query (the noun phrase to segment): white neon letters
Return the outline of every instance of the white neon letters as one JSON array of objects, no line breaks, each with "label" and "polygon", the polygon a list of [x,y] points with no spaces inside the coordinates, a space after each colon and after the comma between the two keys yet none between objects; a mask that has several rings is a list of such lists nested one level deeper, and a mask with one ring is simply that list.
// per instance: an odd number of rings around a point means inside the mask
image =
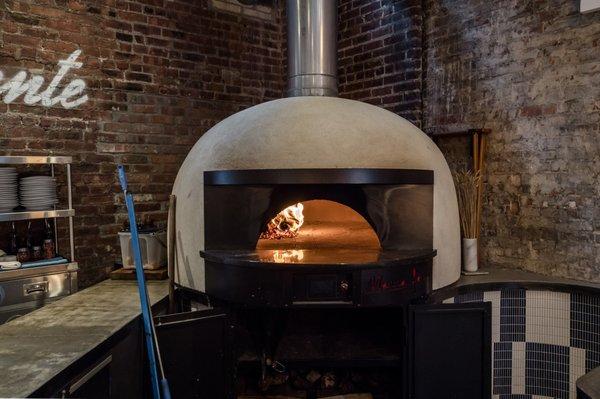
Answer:
[{"label": "white neon letters", "polygon": [[45,107],[49,107],[58,104],[67,109],[76,107],[88,101],[88,97],[86,94],[82,95],[86,87],[86,83],[80,79],[73,79],[58,95],[54,96],[55,91],[63,79],[70,69],[77,69],[81,67],[82,63],[76,61],[82,50],[75,50],[67,59],[58,61],[59,70],[43,92],[38,93],[44,83],[44,77],[37,75],[33,75],[27,80],[27,71],[20,71],[12,78],[2,84],[5,75],[0,70],[0,95],[4,95],[3,102],[9,104],[24,94],[23,102],[28,105],[34,105],[38,103]]}]

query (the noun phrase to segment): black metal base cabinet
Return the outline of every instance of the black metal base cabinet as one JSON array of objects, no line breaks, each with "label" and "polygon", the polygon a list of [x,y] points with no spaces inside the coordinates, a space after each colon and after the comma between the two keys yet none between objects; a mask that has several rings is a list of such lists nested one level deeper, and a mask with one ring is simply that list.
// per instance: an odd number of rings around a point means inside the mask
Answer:
[{"label": "black metal base cabinet", "polygon": [[[404,399],[491,399],[491,303],[467,303],[469,304],[410,305],[407,313],[399,317],[406,317],[406,337],[397,337],[405,342],[403,375],[399,376],[398,383],[403,385]],[[235,347],[231,310],[226,308],[214,309],[199,305],[194,311],[159,317],[157,328],[168,378],[174,398],[219,399],[235,399],[234,391],[236,368]],[[403,314],[402,308],[398,308],[398,314]]]}]

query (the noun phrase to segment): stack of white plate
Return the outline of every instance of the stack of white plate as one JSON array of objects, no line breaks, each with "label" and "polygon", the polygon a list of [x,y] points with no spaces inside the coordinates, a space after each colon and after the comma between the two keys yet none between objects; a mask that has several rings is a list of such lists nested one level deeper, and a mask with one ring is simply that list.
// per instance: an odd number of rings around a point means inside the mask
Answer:
[{"label": "stack of white plate", "polygon": [[2,167],[0,170],[0,212],[9,212],[13,210],[18,204],[17,187],[17,173],[15,168],[11,167]]},{"label": "stack of white plate", "polygon": [[58,201],[56,191],[56,182],[54,178],[50,176],[31,176],[31,177],[20,178],[19,194],[20,198],[20,204],[28,210],[44,210],[51,209]]}]

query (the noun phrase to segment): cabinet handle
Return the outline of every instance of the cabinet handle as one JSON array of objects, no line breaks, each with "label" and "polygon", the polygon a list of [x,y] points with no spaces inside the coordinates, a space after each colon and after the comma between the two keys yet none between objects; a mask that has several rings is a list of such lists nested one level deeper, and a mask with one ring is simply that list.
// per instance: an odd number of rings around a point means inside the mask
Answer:
[{"label": "cabinet handle", "polygon": [[112,355],[110,355],[104,359],[90,370],[78,380],[70,385],[69,390],[70,395],[73,393],[93,377],[97,374],[112,361]]},{"label": "cabinet handle", "polygon": [[36,283],[24,284],[23,286],[24,296],[31,295],[38,293],[43,293],[48,292],[48,283],[49,282],[45,281],[40,283]]}]

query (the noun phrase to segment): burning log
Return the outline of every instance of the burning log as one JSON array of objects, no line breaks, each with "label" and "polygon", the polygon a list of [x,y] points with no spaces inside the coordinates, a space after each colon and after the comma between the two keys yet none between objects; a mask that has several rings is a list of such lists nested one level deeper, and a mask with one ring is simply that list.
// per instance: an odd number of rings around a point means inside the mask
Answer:
[{"label": "burning log", "polygon": [[311,383],[314,383],[321,378],[321,374],[318,372],[314,370],[311,370],[307,375],[305,379]]},{"label": "burning log", "polygon": [[323,375],[323,376],[321,380],[321,385],[322,389],[331,389],[335,387],[337,382],[335,374],[334,374],[330,372]]},{"label": "burning log", "polygon": [[301,202],[288,207],[276,215],[267,225],[267,230],[260,235],[260,239],[272,239],[293,238],[297,236],[300,228],[304,224],[303,206]]}]

